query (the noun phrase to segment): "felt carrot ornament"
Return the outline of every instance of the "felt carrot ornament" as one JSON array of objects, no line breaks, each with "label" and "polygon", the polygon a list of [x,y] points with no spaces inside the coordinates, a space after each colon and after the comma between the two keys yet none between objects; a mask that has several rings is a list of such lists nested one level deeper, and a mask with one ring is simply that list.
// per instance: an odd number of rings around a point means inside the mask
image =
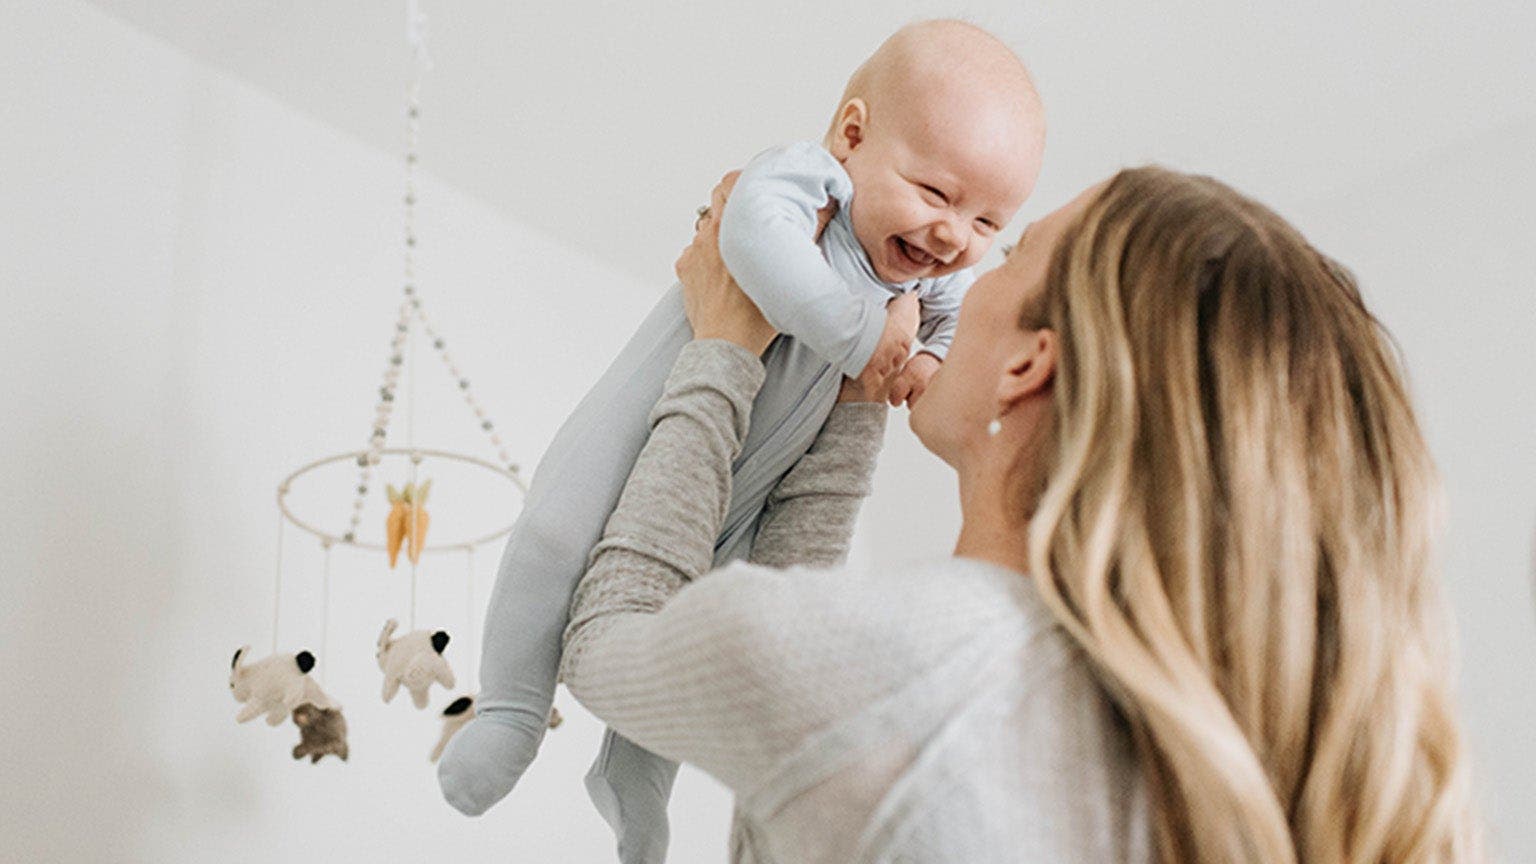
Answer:
[{"label": "felt carrot ornament", "polygon": [[407,507],[406,494],[410,489],[410,485],[406,484],[404,492],[395,489],[392,485],[386,484],[386,491],[391,508],[386,520],[387,548],[390,568],[395,568],[400,549],[407,532]]},{"label": "felt carrot ornament", "polygon": [[407,483],[398,491],[391,485],[386,484],[386,491],[392,507],[386,521],[387,546],[390,567],[395,568],[402,543],[406,546],[408,559],[414,564],[419,563],[420,554],[425,547],[425,539],[431,519],[424,505],[432,483],[429,478],[418,485]]},{"label": "felt carrot ornament", "polygon": [[425,504],[432,482],[430,478],[414,488],[409,485],[405,487],[404,496],[409,508],[407,529],[408,541],[408,556],[413,564],[418,563],[421,552],[425,547],[425,540],[430,520]]}]

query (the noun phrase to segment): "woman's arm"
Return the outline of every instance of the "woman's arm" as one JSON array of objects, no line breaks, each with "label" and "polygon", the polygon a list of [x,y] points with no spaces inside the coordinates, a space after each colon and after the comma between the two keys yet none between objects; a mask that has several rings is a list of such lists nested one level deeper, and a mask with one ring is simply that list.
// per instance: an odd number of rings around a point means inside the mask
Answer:
[{"label": "woman's arm", "polygon": [[[730,490],[730,465],[746,432],[745,414],[762,376],[761,364],[742,347],[708,339],[686,345],[653,415],[653,430],[574,597],[560,677],[583,704],[625,736],[656,753],[698,765],[736,789],[745,789],[799,740],[798,724],[811,718],[805,711],[784,724],[782,694],[816,683],[773,650],[785,617],[770,613],[760,621],[756,611],[785,599],[788,582],[760,579],[767,572],[741,566],[705,581],[725,580],[713,591],[680,590],[707,571]],[[765,524],[771,555],[787,558],[794,543],[838,558],[879,449],[884,410],[879,404],[842,404],[818,441],[805,471],[793,470],[777,493],[779,500]]]},{"label": "woman's arm", "polygon": [[835,406],[810,448],[769,493],[748,558],[752,563],[781,568],[793,566],[832,567],[844,563],[860,505],[870,491],[870,480],[881,445],[888,412],[883,401],[841,401]]},{"label": "woman's arm", "polygon": [[731,466],[747,433],[751,403],[764,378],[762,363],[740,346],[718,340],[696,340],[683,347],[650,418],[652,429],[575,592],[564,641],[561,676],[567,678],[584,651],[623,611],[654,612],[684,584],[703,575],[711,566],[715,541],[731,498]]}]

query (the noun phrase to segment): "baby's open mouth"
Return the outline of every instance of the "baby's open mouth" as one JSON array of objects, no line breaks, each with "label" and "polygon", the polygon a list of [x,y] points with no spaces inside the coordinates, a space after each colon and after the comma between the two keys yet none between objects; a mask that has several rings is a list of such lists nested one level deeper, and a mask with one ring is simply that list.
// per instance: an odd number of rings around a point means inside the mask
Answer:
[{"label": "baby's open mouth", "polygon": [[899,253],[905,261],[914,267],[921,268],[926,268],[936,263],[938,259],[920,248],[908,243],[900,237],[895,237],[895,243]]}]

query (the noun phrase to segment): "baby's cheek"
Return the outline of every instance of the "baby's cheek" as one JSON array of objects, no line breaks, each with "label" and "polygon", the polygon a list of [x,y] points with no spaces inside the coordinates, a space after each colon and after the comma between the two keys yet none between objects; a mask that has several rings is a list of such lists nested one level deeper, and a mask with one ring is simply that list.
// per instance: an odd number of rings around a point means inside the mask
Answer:
[{"label": "baby's cheek", "polygon": [[972,266],[979,262],[990,249],[995,238],[976,236],[968,246],[966,253],[961,257],[964,261],[962,267]]}]

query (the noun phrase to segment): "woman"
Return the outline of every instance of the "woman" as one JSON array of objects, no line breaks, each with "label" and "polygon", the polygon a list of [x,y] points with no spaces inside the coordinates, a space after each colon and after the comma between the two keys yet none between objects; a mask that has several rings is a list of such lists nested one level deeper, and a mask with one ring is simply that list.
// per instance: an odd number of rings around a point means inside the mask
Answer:
[{"label": "woman", "polygon": [[834,567],[867,483],[884,418],[877,395],[847,390],[807,458],[785,478],[764,518],[753,560],[792,570],[736,564],[704,576],[765,348],[774,335],[720,265],[710,219],[679,263],[695,333],[653,415],[653,432],[575,598],[562,674],[574,695],[617,730],[653,751],[702,766],[737,793],[736,859],[763,861],[942,861],[1385,862],[1482,860],[1466,762],[1451,701],[1446,612],[1438,598],[1432,551],[1437,499],[1435,475],[1386,340],[1347,276],[1273,213],[1213,180],[1141,168],[1121,173],[1031,226],[1002,266],[980,278],[966,298],[949,356],[910,416],[921,442],[958,472],[963,525],[953,556],[878,575]]}]

